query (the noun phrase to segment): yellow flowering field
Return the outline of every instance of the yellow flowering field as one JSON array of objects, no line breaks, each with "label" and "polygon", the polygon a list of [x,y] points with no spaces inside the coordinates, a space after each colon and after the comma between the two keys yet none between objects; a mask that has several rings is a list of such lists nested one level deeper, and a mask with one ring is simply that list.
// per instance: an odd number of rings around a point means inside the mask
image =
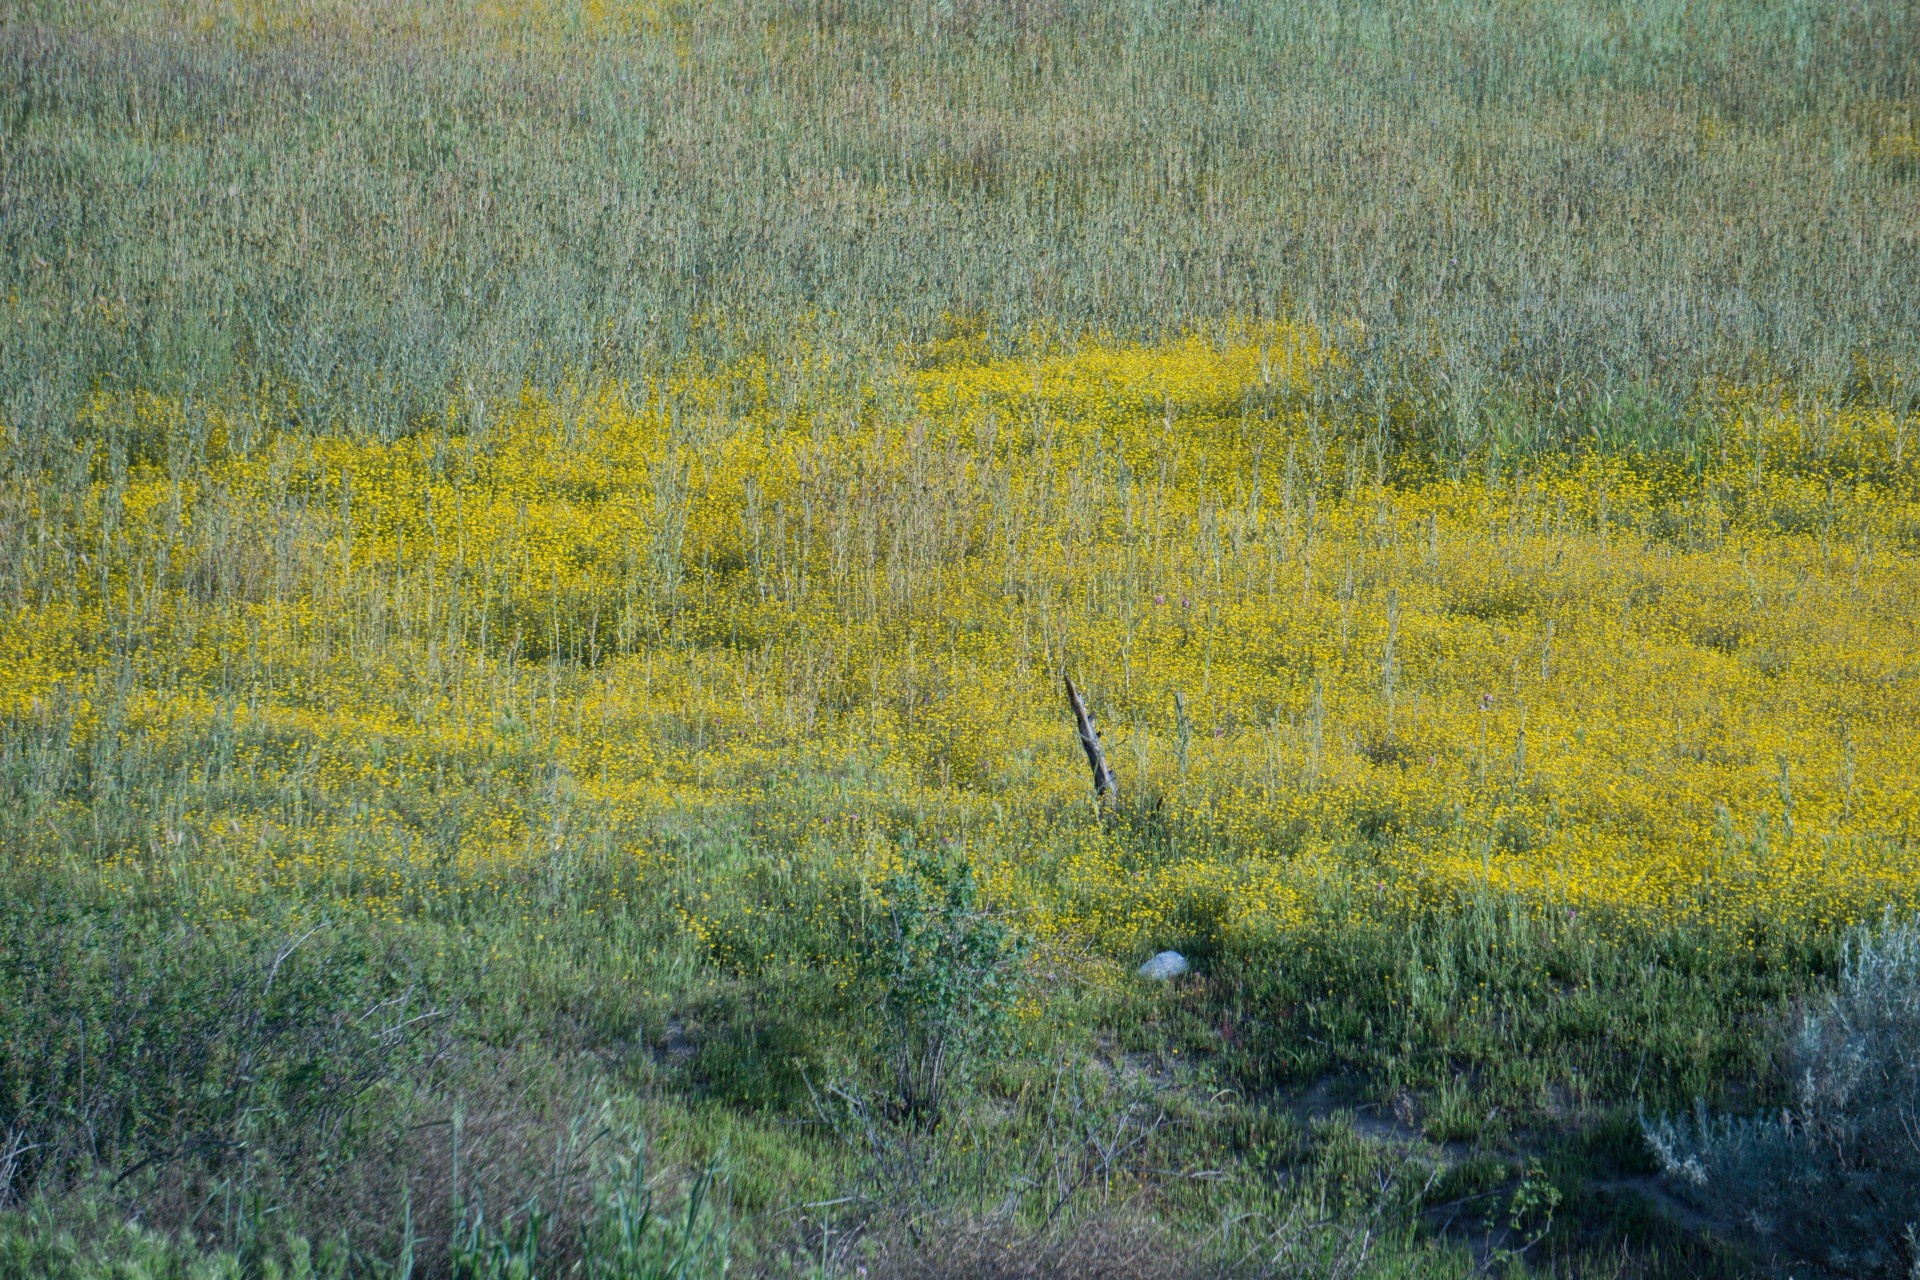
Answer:
[{"label": "yellow flowering field", "polygon": [[[212,915],[245,912],[257,893],[321,890],[343,909],[395,915],[564,857],[633,858],[665,886],[676,873],[660,822],[745,811],[765,834],[872,883],[890,869],[909,825],[970,853],[998,901],[1042,936],[1124,957],[1197,917],[1224,931],[1287,931],[1332,900],[1360,912],[1493,890],[1609,920],[1700,923],[1727,940],[1826,926],[1920,903],[1915,757],[1915,422],[1729,386],[1712,402],[1716,444],[1692,459],[1581,451],[1453,475],[1402,438],[1392,408],[1352,410],[1321,396],[1338,346],[1306,328],[1239,326],[1155,348],[1096,343],[988,359],[962,339],[924,351],[877,385],[807,350],[625,386],[568,387],[501,405],[466,404],[392,443],[302,431],[284,403],[239,415],[144,395],[95,398],[86,484],[13,495],[8,519],[79,533],[11,574],[0,633],[0,701],[27,771],[36,752],[87,760],[93,800],[50,794],[25,820],[35,858],[91,857],[129,895],[163,874]],[[1087,690],[1120,784],[1117,804],[1096,804],[1060,689],[1063,673]],[[151,808],[159,838],[117,840],[99,811],[115,787]],[[686,927],[729,946],[694,905]]]}]

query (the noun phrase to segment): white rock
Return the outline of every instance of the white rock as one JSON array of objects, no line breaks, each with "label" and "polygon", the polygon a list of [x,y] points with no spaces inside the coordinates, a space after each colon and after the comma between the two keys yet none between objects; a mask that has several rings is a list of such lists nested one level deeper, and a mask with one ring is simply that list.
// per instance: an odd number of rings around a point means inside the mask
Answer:
[{"label": "white rock", "polygon": [[1156,955],[1141,966],[1138,973],[1142,978],[1153,981],[1164,981],[1189,973],[1190,965],[1178,951],[1167,950]]}]

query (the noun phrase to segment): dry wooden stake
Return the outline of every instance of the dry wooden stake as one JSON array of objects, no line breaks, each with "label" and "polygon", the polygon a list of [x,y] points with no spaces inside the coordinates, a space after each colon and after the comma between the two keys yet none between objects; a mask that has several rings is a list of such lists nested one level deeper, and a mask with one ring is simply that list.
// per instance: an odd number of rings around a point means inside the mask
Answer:
[{"label": "dry wooden stake", "polygon": [[1086,709],[1079,693],[1070,678],[1063,675],[1067,697],[1076,721],[1079,737],[1087,758],[1097,797],[1102,795],[1117,801],[1117,782],[1105,759],[1102,742],[1091,715]]}]

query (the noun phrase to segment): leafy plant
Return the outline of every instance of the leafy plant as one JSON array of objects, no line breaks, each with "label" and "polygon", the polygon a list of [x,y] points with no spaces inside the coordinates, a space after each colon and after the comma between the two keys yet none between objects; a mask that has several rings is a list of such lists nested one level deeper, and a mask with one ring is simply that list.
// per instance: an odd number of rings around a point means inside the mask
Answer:
[{"label": "leafy plant", "polygon": [[428,1034],[443,1018],[398,976],[406,958],[382,952],[363,935],[310,928],[289,936],[219,927],[159,931],[72,901],[57,886],[45,885],[40,899],[0,910],[0,1175],[0,1205],[62,1182],[91,1162],[106,1166],[122,1182],[141,1171],[181,1165],[214,1174],[266,1158],[286,1161],[340,1149],[350,1141],[356,1116],[382,1082],[409,1079],[432,1057]]},{"label": "leafy plant", "polygon": [[951,1087],[965,1080],[981,1053],[1002,1034],[1018,993],[1019,963],[1026,945],[1003,920],[982,908],[973,867],[964,860],[948,861],[929,851],[911,851],[907,864],[883,885],[888,910],[876,931],[871,962],[884,985],[887,1040],[897,1117],[927,1128],[936,1127]]},{"label": "leafy plant", "polygon": [[324,1241],[317,1247],[306,1237],[293,1234],[243,1252],[204,1246],[188,1233],[177,1237],[120,1216],[116,1205],[96,1195],[79,1195],[58,1203],[38,1198],[21,1211],[0,1213],[0,1280],[238,1280],[242,1276],[270,1280],[346,1280],[350,1257],[337,1241]]}]

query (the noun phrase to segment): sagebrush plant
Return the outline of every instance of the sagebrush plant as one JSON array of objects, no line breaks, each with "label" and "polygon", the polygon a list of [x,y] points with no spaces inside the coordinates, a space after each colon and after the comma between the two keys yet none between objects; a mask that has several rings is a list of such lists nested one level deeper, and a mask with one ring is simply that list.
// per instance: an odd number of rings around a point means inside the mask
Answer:
[{"label": "sagebrush plant", "polygon": [[981,1056],[999,1045],[1019,995],[1024,940],[982,903],[974,870],[968,862],[930,850],[913,850],[898,871],[881,885],[885,913],[878,919],[871,962],[883,986],[894,1109],[899,1118],[928,1129],[938,1124],[953,1088],[965,1083]]},{"label": "sagebrush plant", "polygon": [[1838,989],[1801,1015],[1784,1048],[1781,1065],[1789,1098],[1777,1113],[1750,1118],[1712,1116],[1702,1105],[1692,1119],[1665,1119],[1646,1124],[1647,1137],[1672,1182],[1701,1205],[1799,1259],[1848,1276],[1907,1276],[1920,1262],[1920,1056],[1920,921],[1887,919],[1877,931],[1858,930],[1848,942]]}]

